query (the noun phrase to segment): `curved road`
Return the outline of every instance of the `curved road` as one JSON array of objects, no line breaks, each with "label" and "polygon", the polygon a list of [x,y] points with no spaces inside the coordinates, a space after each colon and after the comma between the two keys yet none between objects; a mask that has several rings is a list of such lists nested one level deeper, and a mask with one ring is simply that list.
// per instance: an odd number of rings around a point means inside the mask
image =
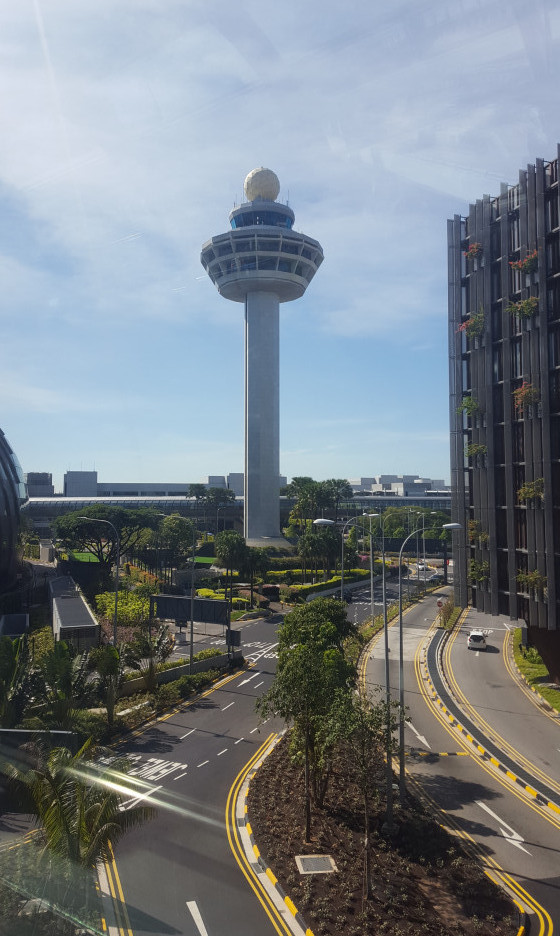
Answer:
[{"label": "curved road", "polygon": [[[437,612],[435,596],[430,596],[405,614],[403,628],[405,701],[410,719],[405,732],[405,744],[408,782],[413,788],[416,783],[427,798],[443,812],[443,822],[468,841],[474,843],[492,875],[509,885],[518,900],[529,910],[535,911],[533,932],[551,936],[554,921],[560,925],[560,854],[558,848],[559,817],[549,816],[503,774],[483,759],[479,752],[460,731],[452,727],[448,718],[434,700],[422,663],[423,647]],[[369,684],[383,684],[383,639],[376,641],[366,669],[366,679]],[[398,624],[389,630],[391,691],[398,695]],[[489,681],[487,701],[492,697],[494,707],[503,708],[499,688]]]},{"label": "curved road", "polygon": [[255,700],[270,686],[276,667],[275,623],[260,621],[248,623],[242,630],[245,657],[252,656],[254,667],[226,679],[200,699],[137,734],[118,749],[136,762],[135,775],[142,786],[129,802],[138,801],[138,797],[157,806],[156,819],[124,836],[116,852],[117,866],[129,918],[120,932],[137,936],[202,936],[261,934],[284,932],[274,926],[266,907],[256,899],[238,867],[228,841],[225,817],[227,795],[238,773],[269,736],[282,729],[280,722],[260,725],[255,710]]}]

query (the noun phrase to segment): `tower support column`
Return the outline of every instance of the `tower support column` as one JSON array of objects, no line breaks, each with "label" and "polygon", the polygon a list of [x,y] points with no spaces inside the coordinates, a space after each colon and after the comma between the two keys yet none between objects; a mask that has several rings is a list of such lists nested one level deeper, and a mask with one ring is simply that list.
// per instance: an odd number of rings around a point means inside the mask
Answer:
[{"label": "tower support column", "polygon": [[247,293],[245,303],[245,468],[244,491],[244,534],[248,544],[263,545],[263,539],[270,542],[276,538],[280,540],[279,491],[280,468],[279,463],[279,298],[274,292],[254,290]]}]

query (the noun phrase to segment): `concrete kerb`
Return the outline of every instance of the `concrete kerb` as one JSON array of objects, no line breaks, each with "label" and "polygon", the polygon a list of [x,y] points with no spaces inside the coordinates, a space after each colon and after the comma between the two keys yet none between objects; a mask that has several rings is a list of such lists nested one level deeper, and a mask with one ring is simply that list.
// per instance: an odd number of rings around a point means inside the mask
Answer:
[{"label": "concrete kerb", "polygon": [[287,926],[291,929],[295,936],[314,936],[312,930],[308,928],[301,914],[278,882],[277,878],[262,857],[254,838],[250,824],[247,820],[247,795],[252,777],[279,741],[280,736],[255,764],[247,776],[240,790],[236,803],[236,821],[239,837],[242,844],[251,869],[268,895]]}]

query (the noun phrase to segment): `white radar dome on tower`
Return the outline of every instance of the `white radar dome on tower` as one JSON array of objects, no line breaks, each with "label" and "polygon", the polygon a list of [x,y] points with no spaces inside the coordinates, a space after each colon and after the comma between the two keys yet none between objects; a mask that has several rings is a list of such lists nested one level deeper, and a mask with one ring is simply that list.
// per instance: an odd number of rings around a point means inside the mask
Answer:
[{"label": "white radar dome on tower", "polygon": [[279,179],[273,171],[266,168],[261,167],[251,171],[247,176],[244,183],[244,189],[247,200],[251,202],[259,198],[272,201],[275,201],[280,191],[280,186]]}]

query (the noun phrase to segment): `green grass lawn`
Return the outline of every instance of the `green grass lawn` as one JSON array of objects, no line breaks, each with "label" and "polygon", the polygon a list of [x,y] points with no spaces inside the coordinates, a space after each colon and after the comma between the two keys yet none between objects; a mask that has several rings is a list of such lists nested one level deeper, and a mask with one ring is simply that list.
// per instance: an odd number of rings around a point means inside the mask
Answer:
[{"label": "green grass lawn", "polygon": [[521,645],[521,629],[517,627],[514,631],[513,641],[514,657],[518,668],[527,681],[555,710],[560,712],[560,689],[555,689],[541,684],[549,679],[547,667],[543,662],[532,662],[531,657],[538,657],[532,649],[525,652]]},{"label": "green grass lawn", "polygon": [[86,562],[91,562],[98,563],[99,561],[97,557],[90,553],[86,551],[81,552],[73,551],[69,552],[69,556],[74,559],[79,561]]},{"label": "green grass lawn", "polygon": [[199,564],[211,565],[216,561],[214,557],[197,556],[195,557],[195,561],[198,565]]}]

